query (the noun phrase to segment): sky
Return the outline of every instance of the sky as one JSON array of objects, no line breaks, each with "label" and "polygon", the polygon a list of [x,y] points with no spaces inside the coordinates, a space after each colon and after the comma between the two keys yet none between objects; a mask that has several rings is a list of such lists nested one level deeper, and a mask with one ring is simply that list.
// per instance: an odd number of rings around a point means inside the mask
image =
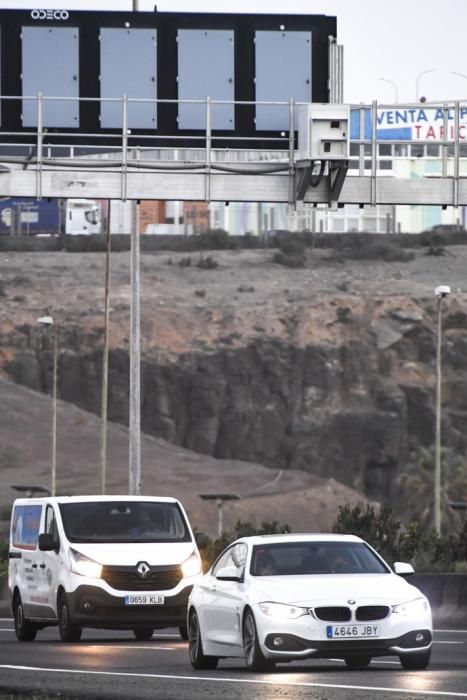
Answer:
[{"label": "sky", "polygon": [[134,6],[140,11],[152,11],[156,3],[159,11],[184,12],[209,12],[311,14],[324,14],[337,17],[337,41],[344,46],[344,102],[355,103],[377,101],[381,103],[416,102],[421,95],[429,101],[467,100],[467,53],[466,48],[467,0],[211,0],[69,0],[65,1],[0,0],[0,9],[29,9],[33,8],[79,10],[132,10]]}]

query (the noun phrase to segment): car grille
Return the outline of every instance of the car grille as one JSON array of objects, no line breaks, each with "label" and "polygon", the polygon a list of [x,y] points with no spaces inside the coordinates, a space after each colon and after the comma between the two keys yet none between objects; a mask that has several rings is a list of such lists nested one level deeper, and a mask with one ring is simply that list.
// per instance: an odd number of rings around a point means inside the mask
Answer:
[{"label": "car grille", "polygon": [[322,607],[314,608],[314,612],[316,617],[322,621],[335,622],[348,622],[351,618],[351,610],[347,607]]},{"label": "car grille", "polygon": [[128,591],[153,591],[168,590],[173,588],[180,582],[183,577],[181,570],[179,566],[162,567],[152,567],[149,573],[143,578],[137,574],[136,567],[120,567],[104,566],[102,572],[101,577],[108,585],[117,590]]},{"label": "car grille", "polygon": [[387,617],[389,613],[389,606],[362,606],[357,608],[356,613],[356,620],[361,621],[368,621],[379,620],[383,619]]}]

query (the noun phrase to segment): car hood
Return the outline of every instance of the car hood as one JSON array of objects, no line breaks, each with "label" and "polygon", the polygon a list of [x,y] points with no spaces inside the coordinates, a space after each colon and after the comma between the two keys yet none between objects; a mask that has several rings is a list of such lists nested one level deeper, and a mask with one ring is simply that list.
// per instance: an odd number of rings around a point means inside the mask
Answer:
[{"label": "car hood", "polygon": [[272,577],[262,577],[254,582],[251,590],[252,596],[259,602],[266,600],[300,605],[313,606],[319,604],[346,605],[350,599],[359,602],[375,603],[380,600],[390,604],[409,600],[423,595],[420,591],[395,574],[362,574],[344,575],[327,575]]},{"label": "car hood", "polygon": [[83,543],[69,544],[72,548],[99,563],[103,565],[126,566],[134,566],[143,561],[151,566],[180,564],[187,559],[196,547],[192,541],[187,543],[117,543],[105,544]]}]

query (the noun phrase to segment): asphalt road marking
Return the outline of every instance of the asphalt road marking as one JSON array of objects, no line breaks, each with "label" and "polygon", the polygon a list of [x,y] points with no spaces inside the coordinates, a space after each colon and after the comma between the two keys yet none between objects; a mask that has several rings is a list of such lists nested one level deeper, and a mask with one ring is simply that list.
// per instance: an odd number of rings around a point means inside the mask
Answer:
[{"label": "asphalt road marking", "polygon": [[108,649],[129,649],[133,650],[137,649],[148,650],[158,650],[175,651],[178,649],[175,647],[169,647],[153,645],[151,646],[127,645],[109,644],[104,643],[98,644],[89,644],[85,644],[87,649],[91,648]]},{"label": "asphalt road marking", "polygon": [[338,684],[295,681],[287,681],[280,678],[275,680],[240,679],[227,677],[193,676],[122,672],[99,671],[33,667],[9,665],[1,664],[0,669],[17,670],[23,672],[28,671],[54,673],[61,673],[137,678],[145,678],[163,680],[212,682],[217,683],[234,683],[252,685],[299,687],[354,690],[391,693],[396,694],[408,694],[425,696],[442,697],[467,698],[467,693],[460,692],[427,690],[408,688],[397,688],[343,684]]},{"label": "asphalt road marking", "polygon": [[465,643],[462,641],[458,641],[438,640],[433,640],[433,643],[436,644],[445,644],[458,645],[462,645]]}]

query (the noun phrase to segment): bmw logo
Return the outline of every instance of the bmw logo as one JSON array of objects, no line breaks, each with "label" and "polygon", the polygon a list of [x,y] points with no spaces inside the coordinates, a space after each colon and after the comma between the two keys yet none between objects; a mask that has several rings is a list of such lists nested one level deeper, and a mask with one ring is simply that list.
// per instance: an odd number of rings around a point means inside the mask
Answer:
[{"label": "bmw logo", "polygon": [[356,600],[351,599],[347,601],[349,605],[354,605],[356,602]]}]

